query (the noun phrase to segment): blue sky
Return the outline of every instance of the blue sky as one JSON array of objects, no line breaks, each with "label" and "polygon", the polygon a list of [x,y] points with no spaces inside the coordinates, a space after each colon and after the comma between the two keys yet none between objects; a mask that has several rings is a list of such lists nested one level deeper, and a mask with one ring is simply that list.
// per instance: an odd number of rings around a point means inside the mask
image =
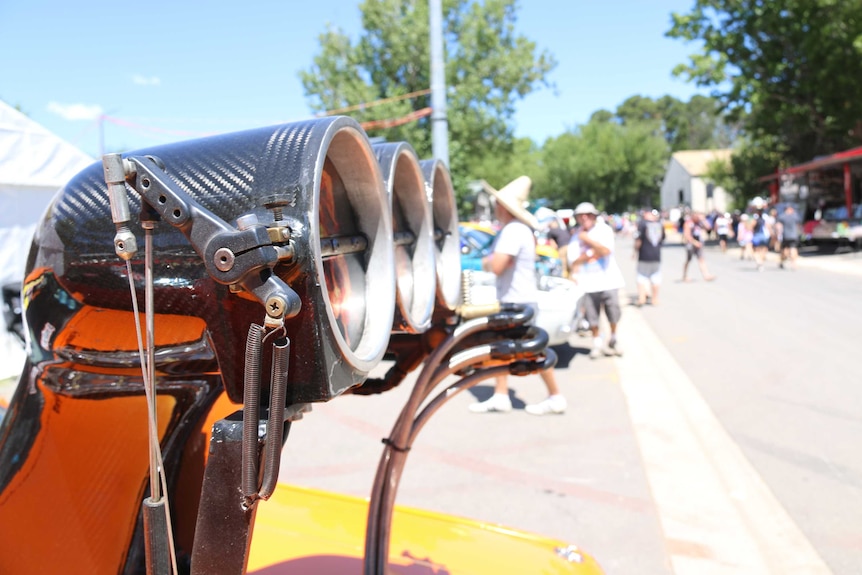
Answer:
[{"label": "blue sky", "polygon": [[[30,117],[91,155],[187,139],[206,134],[246,129],[310,117],[297,72],[309,67],[319,46],[317,38],[329,22],[355,38],[360,30],[359,0],[248,0],[244,2],[163,0],[128,3],[87,0],[76,3],[53,0],[1,0],[0,5],[0,99],[22,108]],[[671,69],[696,50],[696,46],[664,37],[672,12],[688,12],[695,0],[521,0],[517,30],[554,55],[559,63],[549,78],[557,87],[532,93],[518,103],[515,134],[541,142],[583,122],[598,108],[613,109],[632,94],[656,97],[669,94],[685,100],[702,90],[671,76]],[[114,120],[100,123],[94,118],[101,113]]]}]

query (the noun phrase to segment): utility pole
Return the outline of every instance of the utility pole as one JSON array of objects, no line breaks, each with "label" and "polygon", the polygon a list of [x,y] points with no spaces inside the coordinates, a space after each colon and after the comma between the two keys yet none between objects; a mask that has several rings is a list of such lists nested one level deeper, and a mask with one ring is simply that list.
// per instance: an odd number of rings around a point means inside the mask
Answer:
[{"label": "utility pole", "polygon": [[446,105],[446,93],[442,22],[442,0],[429,0],[431,64],[431,96],[432,154],[435,159],[440,159],[449,168],[448,135],[448,125]]}]

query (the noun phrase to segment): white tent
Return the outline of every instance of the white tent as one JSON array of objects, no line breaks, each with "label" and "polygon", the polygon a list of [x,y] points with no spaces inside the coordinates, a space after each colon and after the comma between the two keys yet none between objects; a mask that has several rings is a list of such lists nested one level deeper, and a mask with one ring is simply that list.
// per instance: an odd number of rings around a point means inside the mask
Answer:
[{"label": "white tent", "polygon": [[[34,230],[56,192],[74,175],[93,162],[92,158],[0,100],[0,284],[22,281],[27,257]],[[16,339],[8,331],[0,314],[0,379],[16,375],[23,365],[24,353]]]}]

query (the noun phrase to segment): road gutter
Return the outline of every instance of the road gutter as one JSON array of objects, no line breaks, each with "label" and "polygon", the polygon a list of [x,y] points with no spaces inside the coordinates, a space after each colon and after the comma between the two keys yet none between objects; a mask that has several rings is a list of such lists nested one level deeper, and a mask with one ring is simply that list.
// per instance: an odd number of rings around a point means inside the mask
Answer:
[{"label": "road gutter", "polygon": [[626,343],[626,356],[615,359],[620,379],[667,545],[667,551],[675,575],[743,574],[826,575],[831,571],[723,427],[697,389],[635,308],[628,308],[619,326],[621,341]]}]

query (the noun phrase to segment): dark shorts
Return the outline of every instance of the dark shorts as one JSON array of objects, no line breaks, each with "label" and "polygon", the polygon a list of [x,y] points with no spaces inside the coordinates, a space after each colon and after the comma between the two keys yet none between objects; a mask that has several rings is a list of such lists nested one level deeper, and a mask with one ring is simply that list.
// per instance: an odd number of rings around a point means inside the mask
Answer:
[{"label": "dark shorts", "polygon": [[798,248],[798,240],[792,239],[787,239],[783,240],[781,245],[782,249],[785,249]]},{"label": "dark shorts", "polygon": [[660,262],[648,261],[638,261],[637,266],[637,280],[638,284],[647,284],[660,285],[661,281]]},{"label": "dark shorts", "polygon": [[726,234],[718,234],[718,237],[720,241],[726,242],[728,238],[728,235]]},{"label": "dark shorts", "polygon": [[692,244],[686,244],[686,262],[690,261],[694,257],[701,259],[703,258],[703,251],[702,244],[700,247],[696,247]]},{"label": "dark shorts", "polygon": [[588,293],[583,295],[584,309],[584,316],[590,326],[597,326],[599,322],[599,313],[603,306],[609,323],[615,324],[619,322],[621,314],[619,303],[618,289],[614,289],[600,292]]}]

